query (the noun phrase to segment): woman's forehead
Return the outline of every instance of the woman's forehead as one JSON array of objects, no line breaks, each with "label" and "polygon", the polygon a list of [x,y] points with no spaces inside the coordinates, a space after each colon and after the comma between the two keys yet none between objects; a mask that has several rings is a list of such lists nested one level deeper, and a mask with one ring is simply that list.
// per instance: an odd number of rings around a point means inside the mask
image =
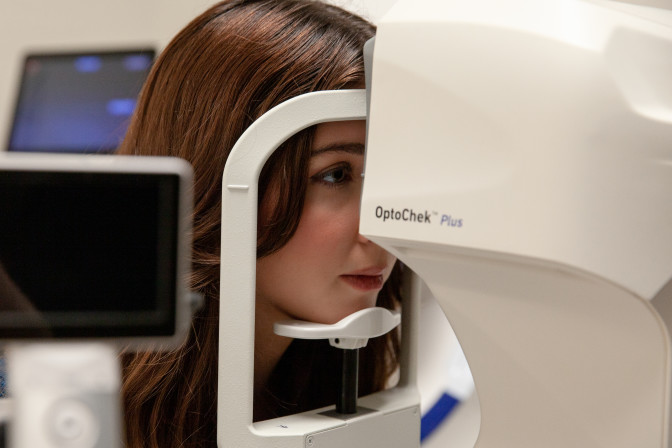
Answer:
[{"label": "woman's forehead", "polygon": [[[351,121],[343,121],[322,123],[316,126],[316,131],[313,140],[313,152],[320,151],[335,146],[347,144],[346,146],[361,152],[365,141],[366,131],[366,122],[363,120],[355,120]],[[356,149],[357,145],[361,146],[361,150]]]}]

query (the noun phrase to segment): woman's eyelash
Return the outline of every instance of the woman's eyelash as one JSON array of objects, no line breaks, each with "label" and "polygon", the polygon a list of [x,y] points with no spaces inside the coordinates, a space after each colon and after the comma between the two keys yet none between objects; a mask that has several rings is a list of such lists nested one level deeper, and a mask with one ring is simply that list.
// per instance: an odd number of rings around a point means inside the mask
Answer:
[{"label": "woman's eyelash", "polygon": [[350,165],[346,163],[344,163],[329,168],[311,177],[314,182],[318,182],[327,186],[334,188],[352,180],[352,169]]}]

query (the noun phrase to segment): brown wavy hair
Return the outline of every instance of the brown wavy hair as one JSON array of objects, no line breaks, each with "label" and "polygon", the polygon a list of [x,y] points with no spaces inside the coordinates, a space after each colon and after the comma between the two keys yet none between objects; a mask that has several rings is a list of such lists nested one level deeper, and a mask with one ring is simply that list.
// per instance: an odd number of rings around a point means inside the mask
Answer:
[{"label": "brown wavy hair", "polygon": [[[190,162],[194,170],[193,242],[191,288],[204,294],[205,306],[195,314],[188,340],[177,350],[164,353],[127,353],[123,355],[123,391],[127,445],[131,447],[216,447],[216,420],[221,190],[222,171],[232,146],[247,127],[269,109],[294,96],[313,91],[360,87],[364,84],[362,49],[364,42],[373,36],[375,27],[361,18],[336,7],[311,0],[229,0],[218,3],[189,23],[169,44],[157,60],[141,92],[135,113],[118,154],[178,156]],[[271,157],[260,174],[260,204],[270,185],[280,190],[273,193],[279,200],[270,218],[259,224],[257,258],[265,257],[282,247],[293,235],[301,217],[314,127],[289,138]],[[335,354],[304,341],[294,341],[277,367],[268,391],[267,409],[255,410],[255,418],[287,414],[335,403],[331,386],[336,381]],[[382,390],[398,365],[398,336],[392,333],[372,340],[362,352],[360,366],[360,395]],[[399,303],[400,273],[397,266],[378,298],[378,305],[396,309]],[[301,381],[289,374],[300,364],[311,372]],[[290,376],[293,383],[275,384]]]}]

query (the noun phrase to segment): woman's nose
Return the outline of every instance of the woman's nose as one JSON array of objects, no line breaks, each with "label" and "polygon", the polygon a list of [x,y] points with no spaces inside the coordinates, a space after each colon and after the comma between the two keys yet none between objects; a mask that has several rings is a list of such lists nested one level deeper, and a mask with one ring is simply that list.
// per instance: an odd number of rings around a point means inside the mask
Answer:
[{"label": "woman's nose", "polygon": [[370,240],[362,234],[358,233],[358,242],[364,244],[370,243]]}]

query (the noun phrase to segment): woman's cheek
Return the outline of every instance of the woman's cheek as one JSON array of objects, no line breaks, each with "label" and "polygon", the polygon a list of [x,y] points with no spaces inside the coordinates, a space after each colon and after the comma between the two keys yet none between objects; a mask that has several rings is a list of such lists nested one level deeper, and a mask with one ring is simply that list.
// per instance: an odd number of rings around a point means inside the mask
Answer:
[{"label": "woman's cheek", "polygon": [[319,250],[319,247],[312,247],[311,244],[328,244],[342,237],[344,232],[347,231],[346,224],[345,213],[328,209],[322,205],[314,207],[305,207],[303,215],[296,234],[303,240],[305,244],[310,245],[305,249],[308,251],[314,251]]}]

